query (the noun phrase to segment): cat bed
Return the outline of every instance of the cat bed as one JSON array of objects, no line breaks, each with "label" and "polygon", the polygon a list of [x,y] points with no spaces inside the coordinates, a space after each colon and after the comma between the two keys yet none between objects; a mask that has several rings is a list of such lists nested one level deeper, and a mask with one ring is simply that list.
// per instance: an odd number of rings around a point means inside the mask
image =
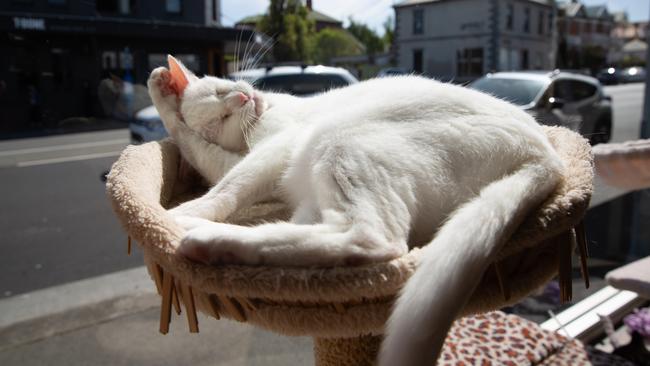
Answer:
[{"label": "cat bed", "polygon": [[[180,314],[180,302],[184,303],[190,331],[197,332],[196,309],[216,318],[226,317],[287,335],[309,335],[315,338],[316,365],[370,365],[376,357],[384,324],[388,317],[396,293],[417,267],[420,250],[415,248],[405,255],[392,261],[355,267],[311,268],[248,266],[210,266],[192,262],[177,254],[176,249],[184,231],[165,210],[200,194],[207,188],[179,173],[179,166],[183,166],[177,147],[169,140],[126,148],[112,168],[107,181],[107,192],[116,214],[129,235],[129,246],[133,237],[143,250],[145,262],[162,298],[160,331],[167,334],[172,307]],[[514,303],[560,273],[561,297],[568,301],[571,296],[571,255],[574,248],[579,249],[583,271],[586,280],[586,245],[581,220],[588,206],[592,191],[592,158],[589,143],[578,134],[560,127],[544,127],[548,137],[566,164],[564,177],[553,194],[534,212],[527,217],[501,251],[495,263],[487,270],[461,315],[485,312]],[[263,203],[237,213],[228,221],[245,224],[288,217],[288,212],[281,203]]]}]

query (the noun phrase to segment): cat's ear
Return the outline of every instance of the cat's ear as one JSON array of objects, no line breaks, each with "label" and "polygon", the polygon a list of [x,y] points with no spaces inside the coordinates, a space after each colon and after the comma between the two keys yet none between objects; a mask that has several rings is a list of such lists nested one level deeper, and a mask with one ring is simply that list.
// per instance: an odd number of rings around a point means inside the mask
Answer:
[{"label": "cat's ear", "polygon": [[190,83],[199,79],[190,71],[179,61],[169,54],[167,58],[172,80],[172,86],[178,95],[181,95],[189,83]]}]

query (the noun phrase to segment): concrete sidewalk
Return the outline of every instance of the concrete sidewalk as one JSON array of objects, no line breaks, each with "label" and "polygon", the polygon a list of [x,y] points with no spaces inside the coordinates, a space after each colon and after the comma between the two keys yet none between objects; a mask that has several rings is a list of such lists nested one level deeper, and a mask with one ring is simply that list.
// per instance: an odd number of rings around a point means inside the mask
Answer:
[{"label": "concrete sidewalk", "polygon": [[255,328],[247,324],[226,320],[216,320],[199,314],[200,334],[189,334],[185,314],[173,315],[169,334],[163,335],[158,332],[160,300],[146,270],[142,267],[0,300],[0,365],[279,365],[313,365],[312,339],[305,337],[284,337]]}]

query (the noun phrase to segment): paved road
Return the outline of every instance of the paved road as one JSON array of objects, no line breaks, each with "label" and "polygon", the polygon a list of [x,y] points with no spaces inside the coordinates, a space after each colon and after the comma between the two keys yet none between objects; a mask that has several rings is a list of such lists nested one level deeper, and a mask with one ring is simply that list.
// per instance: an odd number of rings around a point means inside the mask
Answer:
[{"label": "paved road", "polygon": [[6,297],[76,280],[141,265],[137,252],[132,258],[125,255],[126,237],[113,215],[104,192],[104,184],[100,179],[101,175],[108,170],[118,154],[128,142],[128,132],[124,130],[106,132],[77,134],[62,136],[0,142],[0,208],[0,297]]},{"label": "paved road", "polygon": [[[632,84],[611,86],[605,87],[605,92],[612,97],[613,103],[613,125],[612,138],[611,142],[620,142],[639,139],[640,133],[640,124],[642,116],[644,91],[644,83],[634,83]],[[595,177],[594,184],[594,194],[592,198],[590,207],[595,207],[627,193],[628,191],[615,188],[606,185],[597,177]]]}]

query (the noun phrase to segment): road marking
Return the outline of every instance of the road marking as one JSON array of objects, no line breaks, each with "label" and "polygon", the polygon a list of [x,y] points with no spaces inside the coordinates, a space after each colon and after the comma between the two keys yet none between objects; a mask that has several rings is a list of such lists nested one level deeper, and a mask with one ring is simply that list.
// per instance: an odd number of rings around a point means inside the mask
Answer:
[{"label": "road marking", "polygon": [[16,167],[27,167],[41,165],[61,163],[68,162],[86,160],[102,158],[108,157],[119,156],[122,151],[111,151],[113,152],[97,153],[66,157],[36,160],[23,161],[16,163]]},{"label": "road marking", "polygon": [[58,145],[41,147],[20,149],[3,151],[0,151],[0,157],[4,156],[8,156],[33,153],[46,152],[75,149],[80,148],[94,147],[120,144],[127,145],[130,141],[127,139],[121,138],[123,139],[116,139],[104,141],[90,142],[78,143],[62,145]]}]

